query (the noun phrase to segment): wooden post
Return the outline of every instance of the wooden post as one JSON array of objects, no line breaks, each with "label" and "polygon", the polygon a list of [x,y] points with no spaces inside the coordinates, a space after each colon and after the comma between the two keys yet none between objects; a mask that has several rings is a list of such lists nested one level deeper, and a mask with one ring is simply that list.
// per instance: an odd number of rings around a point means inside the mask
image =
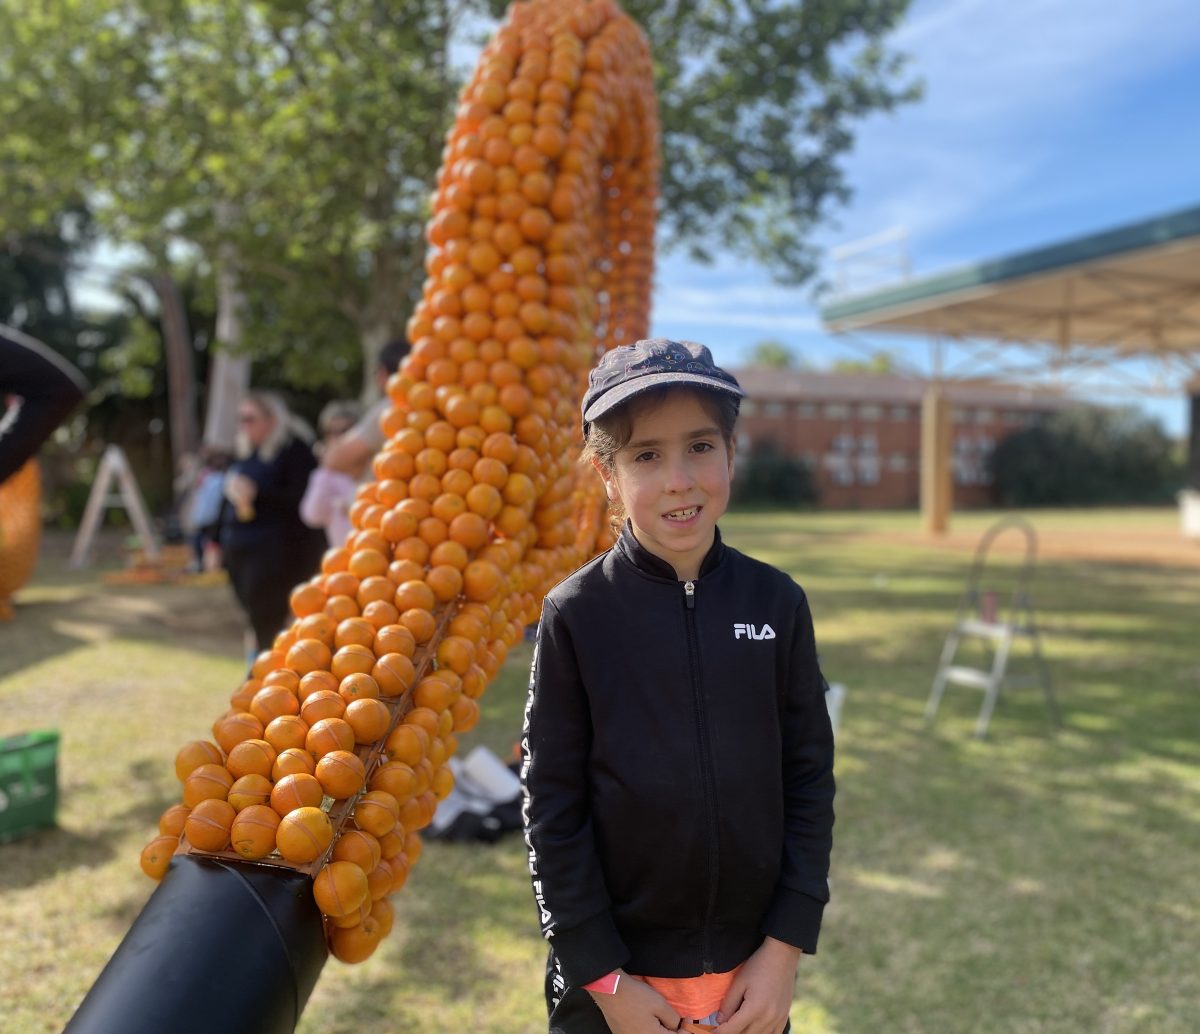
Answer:
[{"label": "wooden post", "polygon": [[927,535],[943,535],[949,530],[949,518],[952,507],[952,484],[950,454],[951,425],[949,404],[941,384],[932,381],[926,389],[922,402],[921,430],[920,483],[922,526]]}]

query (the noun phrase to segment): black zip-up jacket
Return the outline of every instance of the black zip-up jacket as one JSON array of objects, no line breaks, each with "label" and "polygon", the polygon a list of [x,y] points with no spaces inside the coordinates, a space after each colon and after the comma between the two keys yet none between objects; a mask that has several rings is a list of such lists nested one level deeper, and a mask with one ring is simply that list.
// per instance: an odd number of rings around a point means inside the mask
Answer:
[{"label": "black zip-up jacket", "polygon": [[525,832],[542,927],[570,986],[582,986],[620,967],[642,975],[685,977],[731,970],[754,952],[766,934],[814,953],[827,891],[833,817],[833,743],[806,597],[790,577],[723,544],[718,533],[695,582],[679,582],[671,566],[639,545],[628,523],[615,546],[560,582],[545,598],[534,658],[524,736]]}]

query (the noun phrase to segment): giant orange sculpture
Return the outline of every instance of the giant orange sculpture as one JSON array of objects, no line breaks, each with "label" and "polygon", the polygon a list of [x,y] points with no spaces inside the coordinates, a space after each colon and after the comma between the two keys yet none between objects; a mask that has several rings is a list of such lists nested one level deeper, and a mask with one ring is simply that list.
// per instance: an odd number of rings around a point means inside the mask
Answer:
[{"label": "giant orange sculpture", "polygon": [[258,660],[205,741],[187,744],[176,759],[184,802],[167,810],[141,861],[148,874],[161,878],[175,852],[200,853],[290,866],[311,875],[332,952],[346,963],[365,959],[391,927],[388,895],[401,887],[420,853],[420,831],[454,783],[447,761],[479,716],[478,698],[538,610],[546,589],[606,544],[602,483],[578,464],[580,398],[598,351],[646,337],[651,288],[658,172],[658,129],[651,60],[644,34],[612,0],[532,0],[514,4],[466,86],[448,139],[428,229],[427,282],[408,329],[413,353],[387,386],[393,406],[384,423],[387,442],[350,513],[354,529],[345,544],[326,553],[320,574],[292,592],[295,621]]}]

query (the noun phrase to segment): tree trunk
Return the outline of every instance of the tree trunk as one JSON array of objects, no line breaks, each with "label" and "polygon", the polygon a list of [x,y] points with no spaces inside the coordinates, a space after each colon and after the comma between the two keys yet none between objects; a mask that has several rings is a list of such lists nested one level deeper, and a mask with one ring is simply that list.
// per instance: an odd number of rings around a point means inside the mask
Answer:
[{"label": "tree trunk", "polygon": [[181,296],[174,278],[167,272],[159,272],[150,277],[150,283],[159,301],[167,369],[170,427],[173,468],[176,473],[183,469],[184,460],[195,453],[197,446],[197,426],[195,404],[195,387],[191,337]]},{"label": "tree trunk", "polygon": [[230,242],[224,242],[218,247],[216,270],[217,307],[216,328],[217,350],[211,365],[204,439],[206,443],[228,450],[234,447],[237,424],[237,408],[249,388],[250,364],[248,359],[238,354],[243,334],[241,315],[244,297],[241,293],[236,249]]}]

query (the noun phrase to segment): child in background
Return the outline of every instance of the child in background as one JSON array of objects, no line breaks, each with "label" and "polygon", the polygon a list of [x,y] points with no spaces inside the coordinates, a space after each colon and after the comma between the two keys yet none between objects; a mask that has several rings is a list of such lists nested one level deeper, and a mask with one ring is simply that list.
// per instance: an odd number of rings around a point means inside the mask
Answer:
[{"label": "child in background", "polygon": [[[342,546],[350,534],[351,524],[348,512],[355,499],[358,483],[354,478],[343,472],[319,466],[310,475],[307,487],[300,504],[300,518],[310,527],[324,529],[328,543],[332,547]],[[351,400],[337,400],[326,404],[317,420],[321,439],[314,450],[319,462],[328,447],[350,431],[361,417],[361,405]]]},{"label": "child in background", "polygon": [[733,464],[733,433],[742,389],[701,344],[655,339],[608,351],[591,374],[583,405],[584,453],[600,474],[623,527],[614,547],[574,572],[546,596],[538,631],[523,738],[526,841],[543,933],[550,942],[546,987],[551,1034],[621,1034],[714,1028],[721,1034],[777,1034],[786,1030],[800,955],[814,953],[825,902],[833,816],[833,743],[806,596],[790,577],[723,544],[716,523],[728,506]]},{"label": "child in background", "polygon": [[190,529],[194,554],[194,570],[199,571],[215,571],[221,568],[221,553],[218,539],[222,506],[224,499],[224,478],[232,458],[230,454],[214,446],[203,446],[200,451],[200,469],[197,475],[188,514],[187,524]]}]

